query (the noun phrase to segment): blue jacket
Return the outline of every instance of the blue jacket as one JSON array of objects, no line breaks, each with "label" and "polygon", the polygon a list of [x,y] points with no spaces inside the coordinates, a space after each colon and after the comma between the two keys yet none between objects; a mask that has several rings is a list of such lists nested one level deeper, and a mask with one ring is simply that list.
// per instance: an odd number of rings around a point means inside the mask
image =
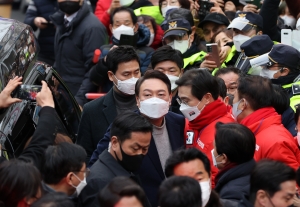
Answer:
[{"label": "blue jacket", "polygon": [[[102,92],[106,93],[107,92],[108,92],[113,85],[113,84],[108,78],[107,73],[109,70],[102,59],[106,56],[113,45],[119,45],[119,41],[113,37],[112,38],[112,43],[114,44],[105,45],[100,48],[101,52],[100,60],[97,65],[96,65],[91,69],[90,74],[90,79],[93,83],[97,85],[102,86]],[[151,62],[151,58],[154,51],[155,50],[150,47],[146,46],[148,44],[150,36],[150,32],[148,28],[144,25],[140,23],[138,30],[136,34],[138,40],[136,46],[136,51],[140,59],[140,69],[142,74],[144,74]]]},{"label": "blue jacket", "polygon": [[[58,11],[58,7],[57,2],[56,0],[33,0],[29,5],[28,9],[27,9],[25,18],[24,23],[29,25],[33,28],[34,32],[37,28],[34,23],[34,19],[37,17],[42,17],[46,19],[49,23],[50,19],[49,16],[53,14]],[[38,41],[40,48],[39,57],[49,60],[48,64],[53,65],[55,59],[54,54],[54,41],[55,33],[56,31],[55,26],[50,24],[44,29],[40,29],[40,32],[38,37]]]},{"label": "blue jacket", "polygon": [[[151,139],[150,147],[147,154],[144,159],[138,174],[141,180],[143,188],[152,206],[158,206],[157,198],[158,194],[158,189],[161,183],[165,179],[164,170],[162,168],[157,150],[155,143],[153,139]],[[172,112],[168,112],[165,116],[166,125],[172,149],[173,152],[184,147],[184,138],[185,118],[181,115],[176,114]],[[110,127],[107,132],[103,138],[99,142],[96,149],[93,154],[90,161],[89,166],[93,165],[93,164],[98,158],[101,153],[106,149],[107,149],[110,141]]]},{"label": "blue jacket", "polygon": [[219,194],[220,198],[225,199],[236,201],[240,201],[243,200],[249,196],[250,192],[250,175],[252,170],[255,166],[255,162],[254,159],[251,160],[245,163],[240,164],[230,169],[222,175],[219,179],[216,184],[215,191]]}]

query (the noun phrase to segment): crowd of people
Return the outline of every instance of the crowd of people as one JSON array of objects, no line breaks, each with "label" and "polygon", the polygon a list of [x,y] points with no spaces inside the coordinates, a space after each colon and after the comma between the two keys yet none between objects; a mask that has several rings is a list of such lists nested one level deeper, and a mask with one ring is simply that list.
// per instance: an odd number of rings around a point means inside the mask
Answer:
[{"label": "crowd of people", "polygon": [[[0,206],[9,207],[76,207],[273,207],[300,207],[300,40],[295,35],[300,28],[300,0],[269,0],[246,2],[242,0],[237,1],[213,0],[208,1],[180,0],[100,0],[96,1],[80,0],[33,0],[27,9],[25,22],[35,30],[39,29],[38,41],[41,48],[37,58],[53,67],[61,77],[75,98],[82,111],[76,143],[61,138],[58,129],[61,123],[57,116],[51,90],[43,80],[41,92],[36,94],[36,104],[40,106],[39,121],[32,137],[19,157],[8,161],[0,156]],[[22,100],[12,97],[12,93],[22,82],[22,77],[16,77],[10,80],[0,95],[0,108],[6,108]],[[87,93],[98,93],[99,99],[87,100]],[[95,56],[95,49],[100,49],[100,56]],[[290,44],[286,44],[286,38],[290,38]]]}]

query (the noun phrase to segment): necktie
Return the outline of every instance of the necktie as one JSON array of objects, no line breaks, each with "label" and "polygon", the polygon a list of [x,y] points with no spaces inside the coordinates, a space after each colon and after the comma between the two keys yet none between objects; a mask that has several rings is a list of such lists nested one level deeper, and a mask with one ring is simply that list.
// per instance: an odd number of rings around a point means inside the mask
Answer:
[{"label": "necktie", "polygon": [[64,23],[65,27],[68,27],[69,25],[69,21],[66,19],[64,19]]}]

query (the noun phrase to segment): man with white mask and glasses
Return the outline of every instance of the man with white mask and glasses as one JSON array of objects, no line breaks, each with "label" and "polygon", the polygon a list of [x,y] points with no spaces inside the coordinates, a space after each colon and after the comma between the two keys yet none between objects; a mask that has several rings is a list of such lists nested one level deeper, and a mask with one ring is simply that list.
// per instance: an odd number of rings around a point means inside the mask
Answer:
[{"label": "man with white mask and glasses", "polygon": [[67,195],[75,201],[75,198],[80,195],[82,191],[86,185],[86,178],[88,175],[88,171],[85,164],[86,154],[85,150],[82,147],[72,143],[63,142],[55,146],[50,146],[45,150],[44,161],[42,168],[43,180],[42,185],[44,193],[57,192],[61,192]]},{"label": "man with white mask and glasses", "polygon": [[[153,126],[152,138],[148,152],[144,159],[140,168],[137,172],[141,180],[143,188],[152,206],[158,206],[157,199],[158,187],[165,178],[164,171],[166,160],[174,151],[184,147],[184,137],[185,120],[183,116],[169,111],[169,107],[172,99],[171,86],[170,81],[166,75],[156,70],[148,70],[143,77],[142,77],[137,81],[135,89],[136,98],[139,112],[151,122]],[[110,134],[110,128],[98,144],[97,148],[94,152],[90,164],[92,164],[97,157],[108,147]]]},{"label": "man with white mask and glasses", "polygon": [[229,123],[234,121],[232,115],[228,113],[227,105],[219,98],[219,87],[216,78],[212,76],[208,70],[198,69],[193,69],[184,73],[182,77],[175,82],[178,86],[178,93],[180,106],[180,110],[189,121],[187,129],[186,140],[186,148],[196,148],[204,153],[211,161],[211,168],[212,176],[211,174],[212,187],[214,187],[214,178],[218,171],[218,170],[212,163],[211,151],[213,148],[213,144],[215,133],[215,126],[217,122]]},{"label": "man with white mask and glasses", "polygon": [[134,94],[135,93],[134,89],[136,81],[141,77],[139,57],[132,46],[120,46],[112,49],[108,54],[105,60],[104,59],[100,60],[110,70],[106,73],[114,86],[109,91],[105,96],[90,102],[84,106],[82,115],[79,127],[77,143],[85,148],[88,156],[86,161],[87,165],[91,156],[99,141],[104,135],[108,127],[117,115],[126,111],[133,111],[137,110],[136,102]]},{"label": "man with white mask and glasses", "polygon": [[[151,56],[154,51],[151,47],[147,46],[149,42],[150,38],[150,30],[143,24],[138,24],[138,20],[132,9],[124,7],[121,7],[114,10],[111,15],[111,21],[109,27],[113,35],[111,41],[112,39],[112,44],[104,45],[100,48],[101,52],[100,60],[106,56],[112,47],[116,46],[125,45],[129,45],[133,46],[140,59],[140,70],[143,75],[147,68],[150,63]],[[107,71],[109,70],[103,62],[99,61],[91,70],[90,75],[90,80],[95,84],[101,87],[102,92],[108,92],[113,85],[109,80],[107,75]],[[126,40],[122,39],[122,35],[126,35]]]},{"label": "man with white mask and glasses", "polygon": [[179,109],[180,105],[178,103],[176,99],[178,98],[178,87],[175,83],[175,81],[179,79],[182,76],[183,72],[183,57],[180,51],[176,50],[171,47],[167,45],[165,45],[156,50],[153,54],[151,60],[151,65],[154,70],[157,70],[166,74],[169,79],[171,83],[172,96],[172,100],[171,105],[169,110],[173,112],[178,114],[182,114]]}]

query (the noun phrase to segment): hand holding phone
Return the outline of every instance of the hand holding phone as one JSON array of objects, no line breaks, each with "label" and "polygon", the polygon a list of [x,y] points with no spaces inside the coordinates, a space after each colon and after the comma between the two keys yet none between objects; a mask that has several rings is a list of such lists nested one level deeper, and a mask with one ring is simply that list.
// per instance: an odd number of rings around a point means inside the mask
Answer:
[{"label": "hand holding phone", "polygon": [[42,86],[38,85],[20,85],[19,90],[18,88],[17,96],[19,99],[26,100],[35,101],[36,99],[36,97],[37,93],[41,91]]},{"label": "hand holding phone", "polygon": [[207,55],[206,60],[214,61],[218,68],[219,66],[220,68],[220,62],[219,51],[217,43],[214,43],[210,44],[206,44],[207,50],[208,57]]}]

